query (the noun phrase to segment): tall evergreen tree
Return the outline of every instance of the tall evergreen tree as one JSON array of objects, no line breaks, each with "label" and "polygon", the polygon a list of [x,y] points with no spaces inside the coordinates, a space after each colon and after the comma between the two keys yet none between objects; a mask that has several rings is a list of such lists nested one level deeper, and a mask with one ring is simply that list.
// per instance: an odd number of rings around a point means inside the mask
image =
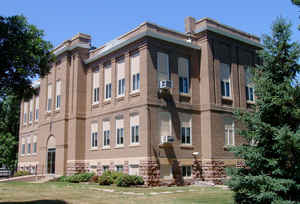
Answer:
[{"label": "tall evergreen tree", "polygon": [[244,125],[238,133],[246,139],[247,143],[230,149],[238,157],[244,160],[245,166],[241,168],[236,168],[228,169],[228,173],[231,177],[228,183],[230,187],[235,193],[235,202],[242,204],[255,203],[264,204],[287,203],[291,204],[300,202],[300,85],[294,83],[296,73],[300,71],[300,67],[297,62],[300,55],[300,48],[299,44],[295,42],[291,42],[291,24],[282,18],[278,18],[272,25],[272,36],[263,36],[264,49],[260,51],[260,55],[262,62],[253,69],[253,81],[255,85],[256,104],[255,111],[251,112],[246,112],[239,109],[236,113],[236,118]]}]

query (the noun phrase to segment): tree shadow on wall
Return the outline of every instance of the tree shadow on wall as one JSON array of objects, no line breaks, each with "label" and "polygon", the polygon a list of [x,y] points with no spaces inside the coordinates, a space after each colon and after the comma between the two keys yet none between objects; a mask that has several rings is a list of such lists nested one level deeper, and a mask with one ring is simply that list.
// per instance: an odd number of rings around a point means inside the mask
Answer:
[{"label": "tree shadow on wall", "polygon": [[0,202],[0,204],[66,204],[68,203],[62,200],[34,200],[32,201],[27,201],[11,202]]}]

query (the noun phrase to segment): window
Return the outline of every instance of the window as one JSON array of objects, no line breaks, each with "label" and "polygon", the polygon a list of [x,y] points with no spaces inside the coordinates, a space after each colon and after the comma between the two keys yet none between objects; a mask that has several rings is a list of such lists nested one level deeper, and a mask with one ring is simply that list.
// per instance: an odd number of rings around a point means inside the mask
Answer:
[{"label": "window", "polygon": [[93,104],[95,104],[99,103],[99,69],[96,69],[93,73]]},{"label": "window", "polygon": [[47,107],[47,111],[50,112],[51,111],[52,101],[52,86],[50,83],[48,86],[48,94]]},{"label": "window", "polygon": [[124,144],[124,122],[123,118],[119,118],[117,119],[116,120],[116,134],[117,132],[116,136],[117,138],[116,137],[116,142],[117,146],[125,145]]},{"label": "window", "polygon": [[173,178],[173,174],[171,165],[166,164],[162,164],[161,166],[160,164],[160,178],[165,179],[171,179]]},{"label": "window", "polygon": [[38,121],[39,119],[39,96],[38,96],[34,99],[36,100],[35,103],[35,120]]},{"label": "window", "polygon": [[129,167],[129,175],[137,175],[138,177],[139,173],[139,165],[135,164],[131,165]]},{"label": "window", "polygon": [[124,96],[125,94],[125,62],[123,57],[122,59],[120,59],[117,63],[117,81],[118,85],[117,86],[117,90],[118,96]]},{"label": "window", "polygon": [[131,91],[134,92],[138,92],[140,89],[140,63],[139,54],[138,52],[130,56],[130,60],[131,78]]},{"label": "window", "polygon": [[111,98],[112,91],[111,76],[111,64],[106,64],[104,67],[104,74],[105,90],[105,99],[107,100]]},{"label": "window", "polygon": [[189,93],[189,60],[185,58],[181,57],[179,57],[178,60],[178,66],[179,84],[180,93]]},{"label": "window", "polygon": [[103,172],[108,171],[109,171],[109,166],[108,165],[104,165],[103,168]]},{"label": "window", "polygon": [[27,138],[27,153],[30,154],[31,152],[31,142],[30,138]]},{"label": "window", "polygon": [[91,126],[91,148],[97,148],[98,146],[98,124],[96,123],[92,123]]},{"label": "window", "polygon": [[56,82],[56,110],[59,110],[61,105],[61,81],[59,80],[57,81]]},{"label": "window", "polygon": [[250,71],[251,71],[249,66],[245,70],[245,74],[246,88],[245,86],[246,90],[246,100],[250,102],[254,102],[254,86],[252,82],[252,75]]},{"label": "window", "polygon": [[182,166],[182,177],[191,177],[192,175],[192,167],[190,166]]},{"label": "window", "polygon": [[37,153],[37,138],[35,135],[33,138],[33,153]]},{"label": "window", "polygon": [[159,115],[159,126],[158,124],[160,134],[159,135],[161,138],[166,136],[170,136],[172,135],[171,130],[171,116],[169,112],[160,112]]},{"label": "window", "polygon": [[138,144],[139,142],[139,116],[137,113],[136,115],[132,115],[130,118],[131,135],[131,144]]},{"label": "window", "polygon": [[234,127],[234,122],[232,118],[226,118],[224,119],[225,139],[225,146],[229,145],[233,145],[235,144]]},{"label": "window", "polygon": [[110,121],[103,121],[103,146],[105,147],[109,147],[110,145]]},{"label": "window", "polygon": [[169,80],[169,59],[168,54],[163,53],[159,52],[157,54],[157,70],[158,84],[158,88],[159,86],[160,81],[165,80]]},{"label": "window", "polygon": [[116,171],[119,172],[123,172],[123,165],[116,165]]},{"label": "window", "polygon": [[31,99],[29,103],[29,123],[32,123],[33,117],[33,99]]},{"label": "window", "polygon": [[21,152],[22,156],[23,155],[25,154],[25,140],[26,139],[22,138]]},{"label": "window", "polygon": [[184,144],[192,144],[191,129],[192,131],[191,124],[192,124],[191,120],[192,120],[190,115],[184,114],[182,114],[180,118],[181,122],[181,143]]},{"label": "window", "polygon": [[25,125],[27,122],[27,114],[28,106],[28,102],[24,102],[24,112],[23,121]]},{"label": "window", "polygon": [[220,68],[221,76],[220,74],[221,80],[221,90],[222,96],[227,97],[231,97],[230,79],[231,71],[230,66],[231,65],[222,63],[220,64]]}]

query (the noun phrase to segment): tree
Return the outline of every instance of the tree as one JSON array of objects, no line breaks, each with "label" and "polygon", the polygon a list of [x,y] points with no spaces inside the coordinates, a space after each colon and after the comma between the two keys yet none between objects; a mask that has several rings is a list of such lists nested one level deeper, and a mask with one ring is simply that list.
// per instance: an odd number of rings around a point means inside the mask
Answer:
[{"label": "tree", "polygon": [[45,76],[49,71],[50,65],[54,60],[54,56],[51,52],[52,45],[47,41],[43,40],[44,35],[43,31],[38,29],[33,25],[29,24],[24,16],[18,16],[4,17],[0,16],[0,163],[4,164],[12,170],[15,168],[17,159],[19,122],[20,108],[20,103],[23,98],[27,99],[32,96],[34,90],[31,84],[34,78]]},{"label": "tree", "polygon": [[[300,0],[291,0],[292,3],[297,6],[300,6]],[[300,31],[300,24],[298,28]]]},{"label": "tree", "polygon": [[42,77],[49,72],[50,64],[54,58],[50,50],[53,46],[47,41],[43,40],[44,33],[33,25],[29,24],[24,16],[18,16],[4,17],[0,16],[0,67],[1,65],[0,74],[0,97],[6,96],[9,91],[19,96],[24,96],[33,92],[31,85],[32,78],[33,79],[40,76]]},{"label": "tree", "polygon": [[236,168],[228,169],[228,173],[231,177],[228,183],[230,187],[235,193],[235,199],[236,203],[248,204],[253,203],[265,204],[274,203],[300,203],[300,96],[300,86],[292,83],[300,69],[298,62],[300,54],[300,48],[299,44],[295,42],[291,42],[291,24],[282,18],[278,18],[272,25],[272,36],[263,36],[264,49],[259,53],[262,60],[261,64],[256,66],[253,70],[253,81],[255,85],[256,103],[255,111],[249,113],[239,109],[235,114],[238,120],[242,122],[244,128],[239,129],[239,134],[244,137],[247,143],[230,149],[238,157],[244,160],[245,166],[241,168]]}]

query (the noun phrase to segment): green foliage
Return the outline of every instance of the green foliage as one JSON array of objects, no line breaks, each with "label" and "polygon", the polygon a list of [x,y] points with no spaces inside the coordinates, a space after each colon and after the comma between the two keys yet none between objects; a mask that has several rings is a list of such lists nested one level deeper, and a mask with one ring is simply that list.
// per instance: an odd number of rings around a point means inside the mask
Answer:
[{"label": "green foliage", "polygon": [[73,183],[86,182],[90,181],[93,176],[95,176],[95,174],[93,173],[78,173],[80,174],[76,174],[69,176],[62,176],[57,179],[57,181],[62,182],[68,182]]},{"label": "green foliage", "polygon": [[24,176],[29,175],[30,175],[30,172],[26,171],[17,171],[14,175],[14,177]]},{"label": "green foliage", "polygon": [[115,184],[118,186],[122,187],[126,187],[134,185],[143,185],[144,183],[144,181],[142,177],[138,176],[125,174],[121,172],[111,171],[106,171],[100,176],[98,181],[100,185],[108,185]]},{"label": "green foliage", "polygon": [[242,204],[251,203],[267,204],[284,203],[296,203],[300,202],[300,110],[300,85],[294,83],[297,74],[300,70],[299,64],[297,63],[300,56],[300,48],[299,44],[291,41],[291,25],[282,18],[278,18],[274,23],[272,27],[272,36],[264,36],[263,40],[264,48],[260,53],[262,60],[261,65],[257,65],[253,72],[254,76],[253,81],[255,85],[256,103],[255,112],[245,112],[239,109],[236,113],[237,120],[241,121],[245,128],[241,130],[239,134],[247,140],[248,144],[232,147],[231,151],[235,153],[237,157],[244,159],[245,163],[245,167],[236,169],[229,169],[227,173],[232,177],[228,183],[230,187],[235,193],[235,201]]},{"label": "green foliage", "polygon": [[120,176],[115,180],[115,184],[120,187],[128,187],[133,184],[133,180],[131,176],[126,174],[124,174]]},{"label": "green foliage", "polygon": [[50,64],[54,59],[54,57],[50,50],[53,46],[47,41],[43,40],[44,32],[33,25],[29,24],[24,16],[18,16],[4,17],[0,16],[0,62],[1,66],[0,73],[0,97],[6,96],[8,92],[13,93],[18,96],[29,96],[33,91],[31,84],[32,79],[40,76],[42,77],[49,72]]},{"label": "green foliage", "polygon": [[19,121],[19,97],[14,97],[16,96],[8,95],[4,100],[0,100],[0,119],[1,117],[0,124],[0,163],[4,164],[13,172],[16,166],[17,162],[18,141]]},{"label": "green foliage", "polygon": [[111,171],[106,171],[99,177],[98,181],[100,185],[110,185],[114,183],[114,179],[112,177]]},{"label": "green foliage", "polygon": [[141,176],[137,176],[133,175],[131,177],[132,181],[132,185],[143,185],[144,183],[144,181],[142,177]]}]

